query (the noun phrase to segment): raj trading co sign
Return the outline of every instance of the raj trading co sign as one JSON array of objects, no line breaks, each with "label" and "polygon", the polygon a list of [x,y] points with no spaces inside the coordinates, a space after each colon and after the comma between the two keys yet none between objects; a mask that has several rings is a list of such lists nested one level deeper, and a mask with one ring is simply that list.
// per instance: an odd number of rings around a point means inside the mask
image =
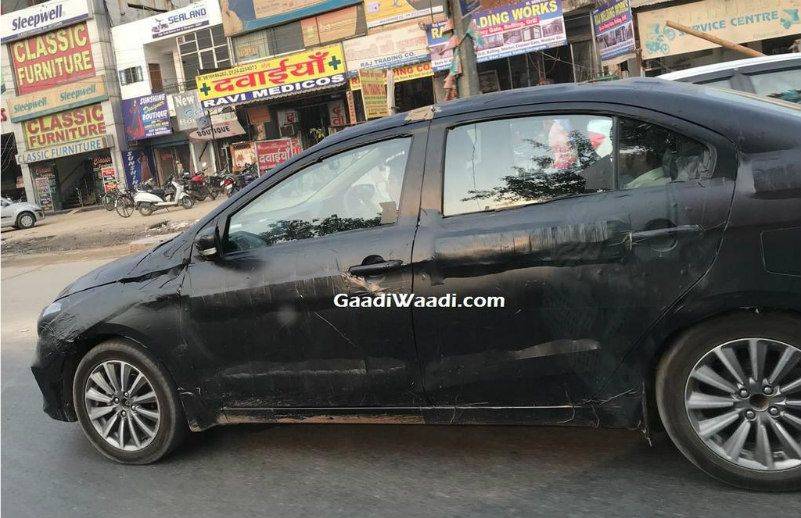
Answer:
[{"label": "raj trading co sign", "polygon": [[629,0],[607,0],[599,5],[592,13],[592,17],[597,44],[602,60],[606,61],[633,53],[635,49],[635,42],[632,13],[630,7]]},{"label": "raj trading co sign", "polygon": [[26,149],[30,150],[39,149],[93,137],[103,136],[106,132],[103,112],[101,104],[95,104],[29,120],[23,122],[22,126]]},{"label": "raj trading co sign", "polygon": [[[484,44],[475,47],[477,62],[484,62],[564,45],[567,43],[561,0],[541,0],[521,2],[492,9],[480,9],[473,12],[472,16],[476,23]],[[439,22],[431,25],[428,31],[428,43],[431,50],[432,69],[436,71],[448,69],[451,65],[452,51],[449,43],[450,33],[445,31],[445,22]]]},{"label": "raj trading co sign", "polygon": [[18,94],[21,95],[54,87],[59,85],[94,76],[95,71],[87,26],[85,22],[9,44],[9,48]]},{"label": "raj trading co sign", "polygon": [[[394,83],[398,83],[411,80],[432,76],[433,74],[430,61],[421,63],[399,67],[393,69],[393,77]],[[361,89],[361,86],[358,75],[356,75],[351,77],[349,82],[351,90],[355,91]]]},{"label": "raj trading co sign", "polygon": [[123,120],[127,139],[133,141],[172,133],[168,106],[166,94],[161,93],[122,101]]},{"label": "raj trading co sign", "polygon": [[50,1],[2,15],[0,19],[0,37],[3,44],[16,40],[69,25],[89,18],[88,0],[50,0]]},{"label": "raj trading co sign", "polygon": [[643,59],[651,59],[717,47],[717,45],[666,26],[666,21],[677,21],[694,29],[727,40],[738,43],[795,35],[801,33],[801,0],[706,0],[702,1],[638,13],[637,18]]},{"label": "raj trading co sign", "polygon": [[105,83],[105,76],[100,75],[95,77],[36,93],[18,96],[12,99],[10,106],[10,113],[12,122],[19,122],[44,115],[58,112],[108,99],[108,95]]},{"label": "raj trading co sign", "polygon": [[341,44],[335,44],[237,66],[233,68],[196,77],[198,95],[203,107],[226,105],[308,91],[345,83],[345,65]]},{"label": "raj trading co sign", "polygon": [[343,43],[347,67],[350,72],[354,73],[363,68],[385,69],[398,67],[409,64],[429,60],[428,44],[425,31],[415,25],[407,25],[396,29],[384,31],[366,36],[347,40]]}]

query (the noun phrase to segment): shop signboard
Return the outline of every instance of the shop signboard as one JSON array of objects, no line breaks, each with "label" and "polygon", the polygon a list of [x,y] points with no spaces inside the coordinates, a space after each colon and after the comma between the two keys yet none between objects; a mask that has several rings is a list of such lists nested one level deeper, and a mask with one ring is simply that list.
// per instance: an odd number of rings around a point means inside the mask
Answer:
[{"label": "shop signboard", "polygon": [[637,23],[643,59],[651,59],[708,49],[718,47],[717,45],[666,26],[666,21],[675,21],[699,31],[736,43],[740,43],[801,34],[801,0],[703,0],[703,1],[637,13]]},{"label": "shop signboard", "polygon": [[331,101],[327,103],[330,125],[334,127],[341,127],[347,125],[347,119],[345,103],[342,99]]},{"label": "shop signboard", "polygon": [[386,69],[429,60],[429,53],[426,32],[414,23],[394,29],[380,32],[357,38],[346,40],[343,44],[348,71],[353,73],[363,68]]},{"label": "shop signboard", "polygon": [[51,147],[27,151],[19,153],[16,158],[18,163],[32,163],[44,161],[71,155],[96,151],[114,146],[114,141],[112,135],[105,135],[103,136],[75,141],[69,143]]},{"label": "shop signboard", "polygon": [[178,9],[171,10],[164,13],[153,16],[146,19],[149,26],[149,31],[146,37],[153,41],[159,40],[215,24],[219,24],[221,20],[216,7],[210,4],[216,4],[216,0],[208,0],[209,4],[204,0]]},{"label": "shop signboard", "polygon": [[106,131],[102,107],[99,103],[74,109],[23,121],[22,126],[26,150],[44,149],[52,146],[104,135]]},{"label": "shop signboard", "polygon": [[163,135],[171,134],[172,131],[166,94],[161,93],[130,99],[122,100],[122,108],[123,120],[127,141],[133,141]]},{"label": "shop signboard", "polygon": [[216,106],[229,105],[253,100],[266,99],[339,85],[346,83],[344,56],[341,43],[327,46],[314,48],[292,54],[261,60],[220,71],[197,76],[198,96],[204,108]]},{"label": "shop signboard", "polygon": [[11,43],[8,46],[11,57],[11,63],[17,87],[17,93],[21,95],[46,89],[94,76],[95,70],[87,24],[81,23]]},{"label": "shop signboard", "polygon": [[215,114],[211,116],[209,124],[201,125],[199,120],[199,125],[197,130],[190,133],[189,138],[195,140],[212,140],[212,127],[213,129],[213,135],[215,139],[231,137],[241,135],[246,132],[239,122],[234,112],[225,112],[227,113]]},{"label": "shop signboard", "polygon": [[56,211],[54,196],[57,188],[55,175],[53,170],[53,166],[49,164],[37,164],[31,166],[31,170],[36,197],[38,203],[42,208],[44,212],[50,213]]},{"label": "shop signboard", "polygon": [[606,0],[595,8],[592,13],[595,36],[602,61],[607,61],[633,53],[636,45],[633,26],[633,19],[629,0]]},{"label": "shop signboard", "polygon": [[[433,76],[433,72],[431,66],[431,61],[394,68],[393,71],[395,84],[396,83]],[[353,91],[361,89],[358,74],[350,78],[350,87]]]},{"label": "shop signboard", "polygon": [[359,4],[364,0],[220,0],[224,31],[227,37],[265,27],[269,27],[305,18],[341,8]]},{"label": "shop signboard", "polygon": [[255,146],[253,142],[238,142],[230,145],[230,149],[232,165],[232,170],[236,172],[242,171],[248,166],[257,162]]},{"label": "shop signboard", "polygon": [[18,122],[61,111],[103,101],[109,98],[105,82],[105,76],[101,75],[36,93],[22,95],[12,99],[10,106],[10,114],[12,122]]},{"label": "shop signboard", "polygon": [[359,78],[361,85],[365,117],[369,119],[380,117],[388,115],[387,96],[386,72],[382,70],[366,69],[359,69]]},{"label": "shop signboard", "polygon": [[[490,9],[479,9],[471,13],[483,40],[483,45],[476,45],[476,58],[479,63],[565,45],[567,41],[561,0],[529,0]],[[430,26],[427,33],[433,71],[447,70],[451,65],[452,51],[449,47],[449,39],[452,33],[445,31],[446,22],[436,22]]]},{"label": "shop signboard", "polygon": [[356,6],[353,6],[301,20],[301,27],[304,45],[309,47],[354,37],[357,32],[358,11]]},{"label": "shop signboard", "polygon": [[0,38],[3,44],[77,23],[90,17],[89,6],[87,0],[50,0],[50,1],[4,14],[0,18]]},{"label": "shop signboard", "polygon": [[197,119],[204,114],[201,107],[195,90],[172,94],[172,103],[174,108],[177,125],[177,130],[182,131],[191,130],[197,128]]},{"label": "shop signboard", "polygon": [[353,91],[349,90],[346,93],[346,98],[348,109],[348,114],[351,126],[357,122],[356,104],[354,97]]},{"label": "shop signboard", "polygon": [[444,0],[365,0],[364,5],[366,22],[368,27],[373,27],[424,16],[429,16],[435,14],[444,12]]},{"label": "shop signboard", "polygon": [[7,100],[6,96],[0,96],[0,134],[4,134],[8,133],[13,132],[13,128],[10,124],[9,111],[7,108]]},{"label": "shop signboard", "polygon": [[123,166],[128,185],[132,187],[138,185],[147,180],[153,177],[148,154],[144,149],[132,149],[122,152]]},{"label": "shop signboard", "polygon": [[293,156],[295,150],[293,140],[289,138],[282,138],[273,140],[257,141],[255,144],[256,153],[258,160],[260,174],[263,174],[284,162]]},{"label": "shop signboard", "polygon": [[108,192],[117,189],[118,187],[115,167],[112,165],[110,166],[105,166],[101,167],[100,172],[104,192]]}]

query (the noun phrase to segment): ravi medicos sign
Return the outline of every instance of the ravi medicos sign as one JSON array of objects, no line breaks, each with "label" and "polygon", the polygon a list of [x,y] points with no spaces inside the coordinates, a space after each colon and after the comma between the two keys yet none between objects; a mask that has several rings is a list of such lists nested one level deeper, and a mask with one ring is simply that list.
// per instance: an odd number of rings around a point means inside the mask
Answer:
[{"label": "ravi medicos sign", "polygon": [[94,104],[70,110],[29,120],[23,122],[23,131],[26,149],[31,150],[55,146],[66,143],[89,138],[103,136],[106,132],[103,111],[100,104]]},{"label": "ravi medicos sign", "polygon": [[59,85],[94,76],[95,72],[87,26],[85,22],[8,44],[12,65],[19,95],[51,88]]}]

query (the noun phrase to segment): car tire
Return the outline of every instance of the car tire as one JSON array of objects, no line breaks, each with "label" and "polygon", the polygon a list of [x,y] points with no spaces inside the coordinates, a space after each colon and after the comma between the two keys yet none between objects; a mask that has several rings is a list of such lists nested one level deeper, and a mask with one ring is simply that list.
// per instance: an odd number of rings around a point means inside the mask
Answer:
[{"label": "car tire", "polygon": [[[655,388],[658,411],[666,431],[680,451],[699,468],[719,480],[738,487],[768,491],[787,491],[801,489],[801,403],[801,345],[801,318],[788,314],[743,312],[716,319],[697,325],[680,336],[661,360],[657,371]],[[785,354],[792,367],[788,370],[778,368]]]},{"label": "car tire", "polygon": [[[187,424],[175,387],[165,369],[139,348],[124,340],[114,338],[91,349],[78,364],[73,381],[73,401],[78,420],[84,433],[97,450],[107,458],[123,464],[148,464],[158,461],[182,442],[187,430]],[[107,397],[112,395],[101,387],[104,383],[97,378],[103,378],[107,388],[118,398],[111,401],[97,401],[100,396]],[[127,372],[128,390],[134,389],[123,399],[124,389],[119,380],[125,378],[122,372]],[[105,416],[94,419],[89,414],[95,415],[106,411]],[[136,387],[140,373],[144,378]],[[103,435],[103,428],[108,428],[108,435]],[[117,410],[107,412],[109,405]],[[116,384],[109,382],[116,377]],[[137,398],[144,402],[137,405]]]},{"label": "car tire", "polygon": [[19,229],[25,229],[32,228],[36,222],[36,217],[32,212],[26,211],[19,214],[15,223],[15,227]]}]

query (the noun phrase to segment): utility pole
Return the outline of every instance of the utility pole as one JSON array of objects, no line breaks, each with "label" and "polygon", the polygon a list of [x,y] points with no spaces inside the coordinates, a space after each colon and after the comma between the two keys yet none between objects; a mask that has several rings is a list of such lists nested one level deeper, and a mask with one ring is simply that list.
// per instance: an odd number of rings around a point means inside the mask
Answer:
[{"label": "utility pole", "polygon": [[457,83],[459,97],[464,98],[480,94],[476,57],[473,40],[466,33],[469,26],[470,17],[465,18],[461,10],[460,0],[449,0],[450,15],[454,26],[454,33],[459,39],[462,42],[459,49],[461,59],[462,73],[458,78]]}]

